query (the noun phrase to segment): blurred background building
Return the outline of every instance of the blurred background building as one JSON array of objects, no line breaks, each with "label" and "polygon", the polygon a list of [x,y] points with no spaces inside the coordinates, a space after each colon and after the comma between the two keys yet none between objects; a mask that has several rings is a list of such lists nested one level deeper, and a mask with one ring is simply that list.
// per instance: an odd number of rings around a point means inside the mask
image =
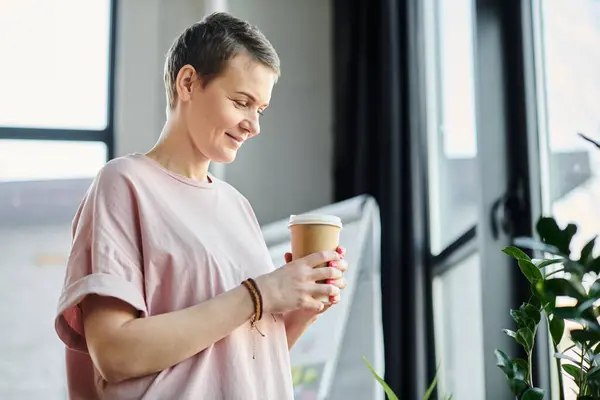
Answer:
[{"label": "blurred background building", "polygon": [[[224,10],[258,25],[279,51],[283,75],[274,90],[272,105],[262,120],[262,135],[246,144],[233,165],[214,165],[214,173],[234,185],[250,200],[262,225],[361,194],[374,195],[382,211],[382,289],[386,379],[403,399],[419,399],[439,366],[439,393],[453,393],[455,400],[510,399],[504,377],[495,365],[494,348],[512,348],[501,329],[510,326],[509,308],[522,302],[526,287],[508,259],[499,251],[516,236],[530,235],[537,216],[544,214],[579,224],[578,245],[600,232],[600,151],[578,136],[579,132],[600,140],[600,1],[592,0],[91,0],[1,0],[0,15],[0,399],[61,399],[65,397],[62,345],[54,333],[53,320],[70,243],[70,225],[74,212],[96,172],[112,157],[148,150],[157,140],[166,117],[162,73],[165,53],[178,33],[213,10]],[[546,389],[551,387],[549,352],[541,347],[535,376]]]}]

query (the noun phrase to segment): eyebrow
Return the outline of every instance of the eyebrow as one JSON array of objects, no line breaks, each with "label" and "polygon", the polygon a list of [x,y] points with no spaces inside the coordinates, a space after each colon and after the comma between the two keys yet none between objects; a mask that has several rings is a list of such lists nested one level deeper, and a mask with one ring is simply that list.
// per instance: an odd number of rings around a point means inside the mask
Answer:
[{"label": "eyebrow", "polygon": [[[240,94],[245,96],[249,98],[252,102],[257,103],[258,103],[257,99],[254,96],[247,92],[243,91],[236,91],[237,94]],[[268,104],[265,104],[265,106],[268,106]]]}]

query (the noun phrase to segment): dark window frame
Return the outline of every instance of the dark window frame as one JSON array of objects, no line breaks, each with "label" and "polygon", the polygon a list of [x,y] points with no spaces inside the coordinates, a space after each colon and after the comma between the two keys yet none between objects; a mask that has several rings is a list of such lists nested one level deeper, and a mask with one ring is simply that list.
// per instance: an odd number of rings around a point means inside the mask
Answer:
[{"label": "dark window frame", "polygon": [[[428,181],[428,139],[426,134],[427,110],[422,72],[424,68],[424,40],[420,4],[419,0],[406,0],[412,17],[408,20],[409,58],[410,83],[411,135],[413,143],[413,156],[411,166],[412,193],[415,217],[413,232],[413,245],[416,250],[416,261],[422,276],[418,308],[421,321],[417,329],[426,343],[415,346],[419,362],[417,380],[418,389],[425,388],[435,375],[437,366],[434,336],[432,278],[450,269],[458,262],[474,252],[478,242],[478,227],[474,225],[448,243],[436,254],[432,253],[430,241],[430,221]],[[512,151],[507,153],[507,194],[514,195],[523,190],[514,211],[512,231],[509,237],[532,235],[532,202],[529,191],[534,183],[530,182],[532,163],[529,152],[528,131],[537,127],[531,125],[528,113],[535,108],[535,99],[531,99],[527,92],[531,83],[527,63],[531,50],[523,36],[523,24],[527,25],[527,11],[521,2],[507,2],[500,0],[473,0],[475,9],[474,22],[478,27],[493,25],[500,27],[501,45],[496,50],[503,64],[497,70],[507,83],[503,88],[504,104],[494,104],[497,109],[504,107],[503,122],[506,126],[506,144]],[[515,274],[513,292],[510,300],[516,304],[523,301],[529,290]],[[533,373],[539,382],[546,373],[547,365],[535,363]],[[548,355],[536,354],[543,359]],[[476,63],[480,56],[475,54]]]}]

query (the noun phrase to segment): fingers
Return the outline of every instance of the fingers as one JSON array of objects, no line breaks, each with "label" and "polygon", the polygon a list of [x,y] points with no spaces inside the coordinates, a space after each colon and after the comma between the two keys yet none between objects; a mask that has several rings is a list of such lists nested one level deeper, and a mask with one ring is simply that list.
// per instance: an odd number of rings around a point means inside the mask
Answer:
[{"label": "fingers", "polygon": [[309,286],[309,291],[313,297],[321,297],[326,296],[330,298],[333,297],[338,297],[340,294],[340,290],[337,286],[329,284],[314,283]]},{"label": "fingers", "polygon": [[324,304],[320,301],[312,297],[306,297],[302,302],[300,306],[301,309],[310,310],[312,310],[316,312],[320,312],[324,311],[325,308],[325,304]]},{"label": "fingers", "polygon": [[342,258],[339,252],[331,250],[333,251],[323,251],[311,254],[305,257],[304,260],[309,266],[315,267],[321,264],[327,263],[331,261],[338,261]]},{"label": "fingers", "polygon": [[312,281],[317,281],[333,279],[334,280],[340,279],[342,277],[342,273],[339,269],[332,267],[325,267],[323,268],[316,268],[311,270],[309,280]]},{"label": "fingers", "polygon": [[341,279],[333,280],[328,280],[327,283],[330,284],[331,284],[339,288],[339,289],[343,289],[347,286],[347,282],[345,278],[339,278]]},{"label": "fingers", "polygon": [[286,252],[284,256],[285,262],[287,264],[292,262],[293,261],[292,256],[292,254],[288,252]]},{"label": "fingers", "polygon": [[337,261],[333,261],[329,262],[329,266],[337,269],[341,271],[342,273],[347,271],[348,267],[348,262],[342,259],[342,260]]}]

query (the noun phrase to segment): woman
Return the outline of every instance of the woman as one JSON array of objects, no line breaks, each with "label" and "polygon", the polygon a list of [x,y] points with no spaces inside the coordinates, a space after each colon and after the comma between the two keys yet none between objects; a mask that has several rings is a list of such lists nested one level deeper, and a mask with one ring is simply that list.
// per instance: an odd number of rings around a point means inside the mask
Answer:
[{"label": "woman", "polygon": [[[275,270],[250,204],[236,190],[208,173],[209,162],[232,162],[244,142],[259,134],[259,118],[268,106],[279,72],[279,59],[270,43],[257,29],[229,15],[217,12],[187,29],[172,45],[165,64],[165,81],[168,103],[167,121],[157,145],[146,154],[133,154],[110,161],[99,173],[82,202],[73,223],[73,242],[56,323],[57,333],[67,346],[67,372],[71,399],[171,399],[280,400],[293,398],[289,349],[324,309],[324,304],[314,298],[331,295],[336,303],[345,284],[342,273],[347,268],[342,249],[316,254],[294,261],[286,253],[286,265]],[[330,263],[328,268],[312,268],[323,263]],[[315,283],[327,279],[327,284]]]}]

